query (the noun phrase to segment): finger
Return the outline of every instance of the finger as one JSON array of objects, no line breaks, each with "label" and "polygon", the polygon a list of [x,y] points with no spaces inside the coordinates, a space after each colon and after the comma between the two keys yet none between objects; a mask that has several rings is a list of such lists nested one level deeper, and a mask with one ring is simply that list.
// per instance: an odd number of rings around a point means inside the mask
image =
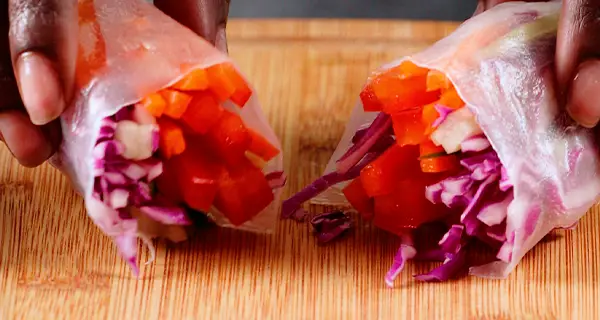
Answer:
[{"label": "finger", "polygon": [[[475,11],[473,15],[474,16],[475,16],[499,4],[510,2],[522,1],[524,0],[480,0],[479,0]],[[549,0],[525,0],[523,1],[525,2],[546,2]]]},{"label": "finger", "polygon": [[158,8],[179,22],[192,30],[213,44],[222,51],[227,52],[226,34],[225,30],[228,16],[230,0],[181,0],[177,1],[167,0],[155,0],[154,3]]},{"label": "finger", "polygon": [[77,35],[78,29],[76,0],[9,0],[9,14],[10,28],[9,35],[12,60],[19,89],[23,103],[33,123],[39,125],[45,124],[57,118],[62,112],[71,96],[73,83],[77,50]]},{"label": "finger", "polygon": [[600,119],[600,104],[597,97],[600,90],[600,44],[600,0],[568,0],[563,2],[558,31],[556,57],[556,70],[557,80],[561,96],[567,98],[567,110],[571,116],[583,126],[592,127],[596,125]]},{"label": "finger", "polygon": [[52,143],[47,138],[41,127],[32,124],[30,120],[24,112],[17,110],[7,110],[0,113],[0,132],[2,139],[16,159],[24,166],[29,167],[34,167],[40,165],[52,155],[54,150]]}]

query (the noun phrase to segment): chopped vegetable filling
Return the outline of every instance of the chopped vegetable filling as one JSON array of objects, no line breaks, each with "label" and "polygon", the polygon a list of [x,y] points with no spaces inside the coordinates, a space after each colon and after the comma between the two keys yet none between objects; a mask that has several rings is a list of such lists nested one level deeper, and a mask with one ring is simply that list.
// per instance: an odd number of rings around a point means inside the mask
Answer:
[{"label": "chopped vegetable filling", "polygon": [[[161,228],[175,234],[180,241],[184,233],[180,226],[189,225],[192,220],[185,208],[206,212],[216,209],[234,225],[239,226],[250,220],[266,208],[274,199],[273,190],[282,187],[285,182],[285,175],[281,172],[275,172],[265,175],[262,171],[263,167],[281,152],[257,131],[246,127],[240,115],[223,107],[222,103],[229,100],[241,107],[245,105],[252,93],[245,81],[230,63],[223,63],[204,69],[194,69],[172,86],[147,96],[136,104],[122,108],[118,113],[103,120],[94,150],[94,197],[110,209],[117,211],[120,218],[130,222],[133,232],[121,232],[113,235],[121,253],[137,272],[135,241],[138,236],[145,239],[156,234]],[[160,226],[151,228],[151,222]]]},{"label": "chopped vegetable filling", "polygon": [[[360,94],[365,112],[380,112],[369,128],[358,130],[349,149],[337,162],[337,172],[329,173],[283,203],[284,215],[299,209],[301,204],[336,183],[350,180],[343,192],[348,201],[362,216],[371,220],[377,227],[399,235],[403,242],[384,281],[391,286],[407,261],[414,258],[442,261],[442,265],[426,274],[414,276],[419,281],[443,281],[456,276],[467,268],[465,248],[471,240],[477,239],[495,248],[498,260],[510,261],[514,235],[507,234],[506,219],[508,207],[512,200],[512,187],[506,172],[494,150],[451,82],[443,73],[419,67],[407,61],[396,67],[374,75]],[[434,247],[426,250],[413,240],[413,234],[430,223],[444,223],[447,232]]]}]

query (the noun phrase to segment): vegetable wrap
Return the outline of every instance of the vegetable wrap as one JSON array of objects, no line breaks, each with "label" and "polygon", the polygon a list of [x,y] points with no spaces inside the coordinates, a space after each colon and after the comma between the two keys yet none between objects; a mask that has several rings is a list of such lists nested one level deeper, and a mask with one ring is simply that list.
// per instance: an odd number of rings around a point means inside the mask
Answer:
[{"label": "vegetable wrap", "polygon": [[279,142],[264,117],[253,89],[228,57],[190,30],[180,25],[145,1],[79,0],[79,53],[76,71],[77,93],[61,120],[64,141],[51,162],[69,177],[76,188],[84,197],[88,214],[103,232],[114,239],[119,251],[137,273],[137,240],[141,237],[152,249],[151,238],[164,237],[174,241],[186,239],[186,227],[197,217],[205,215],[219,225],[258,232],[270,232],[276,221],[280,188],[285,181]]},{"label": "vegetable wrap", "polygon": [[[390,286],[408,259],[438,260],[443,263],[439,267],[415,278],[425,281],[443,281],[465,272],[482,277],[505,278],[529,250],[553,229],[572,227],[596,202],[600,193],[600,177],[599,160],[593,132],[578,126],[565,114],[553,89],[554,81],[553,67],[560,2],[544,3],[512,2],[500,5],[467,21],[451,34],[424,51],[388,64],[372,74],[360,95],[361,101],[352,114],[343,136],[327,167],[325,176],[283,203],[283,216],[296,216],[302,202],[310,199],[317,204],[350,205],[378,227],[401,236],[402,244],[385,279]],[[475,242],[483,242],[494,256],[491,261],[475,263],[466,257],[466,250]],[[418,239],[418,233],[439,224],[443,230],[431,246]]]}]

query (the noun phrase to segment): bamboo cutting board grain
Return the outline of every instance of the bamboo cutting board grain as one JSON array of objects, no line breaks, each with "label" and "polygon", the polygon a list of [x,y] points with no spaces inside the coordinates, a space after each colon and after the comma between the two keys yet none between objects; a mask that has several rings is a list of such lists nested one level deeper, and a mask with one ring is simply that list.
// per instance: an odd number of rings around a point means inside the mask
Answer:
[{"label": "bamboo cutting board grain", "polygon": [[[439,284],[415,284],[410,275],[430,269],[431,264],[409,264],[395,290],[386,289],[382,279],[399,243],[394,237],[362,225],[344,239],[327,246],[318,246],[306,224],[280,222],[275,235],[265,236],[214,229],[204,230],[192,241],[178,245],[157,244],[157,261],[142,268],[141,280],[134,279],[111,243],[85,215],[82,201],[58,172],[47,166],[32,170],[20,168],[3,147],[0,151],[0,289],[0,315],[3,319],[408,319],[599,319],[600,220],[596,209],[589,213],[575,231],[560,232],[556,240],[538,245],[507,280],[486,280],[471,278]],[[370,70],[391,59],[423,49],[455,28],[455,24],[427,22],[327,21],[231,21],[230,52],[257,87],[269,120],[282,141],[289,180],[284,197],[320,175],[339,139],[362,84]],[[144,262],[149,256],[144,251],[139,258]]]}]

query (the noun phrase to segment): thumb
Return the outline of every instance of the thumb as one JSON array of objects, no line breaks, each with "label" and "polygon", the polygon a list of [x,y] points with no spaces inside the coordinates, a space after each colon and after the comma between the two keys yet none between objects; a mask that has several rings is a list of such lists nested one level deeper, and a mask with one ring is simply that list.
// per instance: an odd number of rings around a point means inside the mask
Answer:
[{"label": "thumb", "polygon": [[597,102],[600,94],[600,0],[565,0],[562,4],[562,8],[558,31],[556,57],[556,72],[560,93],[567,101],[567,110],[574,120],[586,127],[593,127],[600,121],[600,103]]},{"label": "thumb", "polygon": [[9,35],[12,60],[19,89],[23,103],[33,123],[37,125],[43,125],[57,118],[64,110],[71,97],[74,78],[77,49],[78,30],[77,11],[77,0],[9,0],[9,18],[10,26]]}]

